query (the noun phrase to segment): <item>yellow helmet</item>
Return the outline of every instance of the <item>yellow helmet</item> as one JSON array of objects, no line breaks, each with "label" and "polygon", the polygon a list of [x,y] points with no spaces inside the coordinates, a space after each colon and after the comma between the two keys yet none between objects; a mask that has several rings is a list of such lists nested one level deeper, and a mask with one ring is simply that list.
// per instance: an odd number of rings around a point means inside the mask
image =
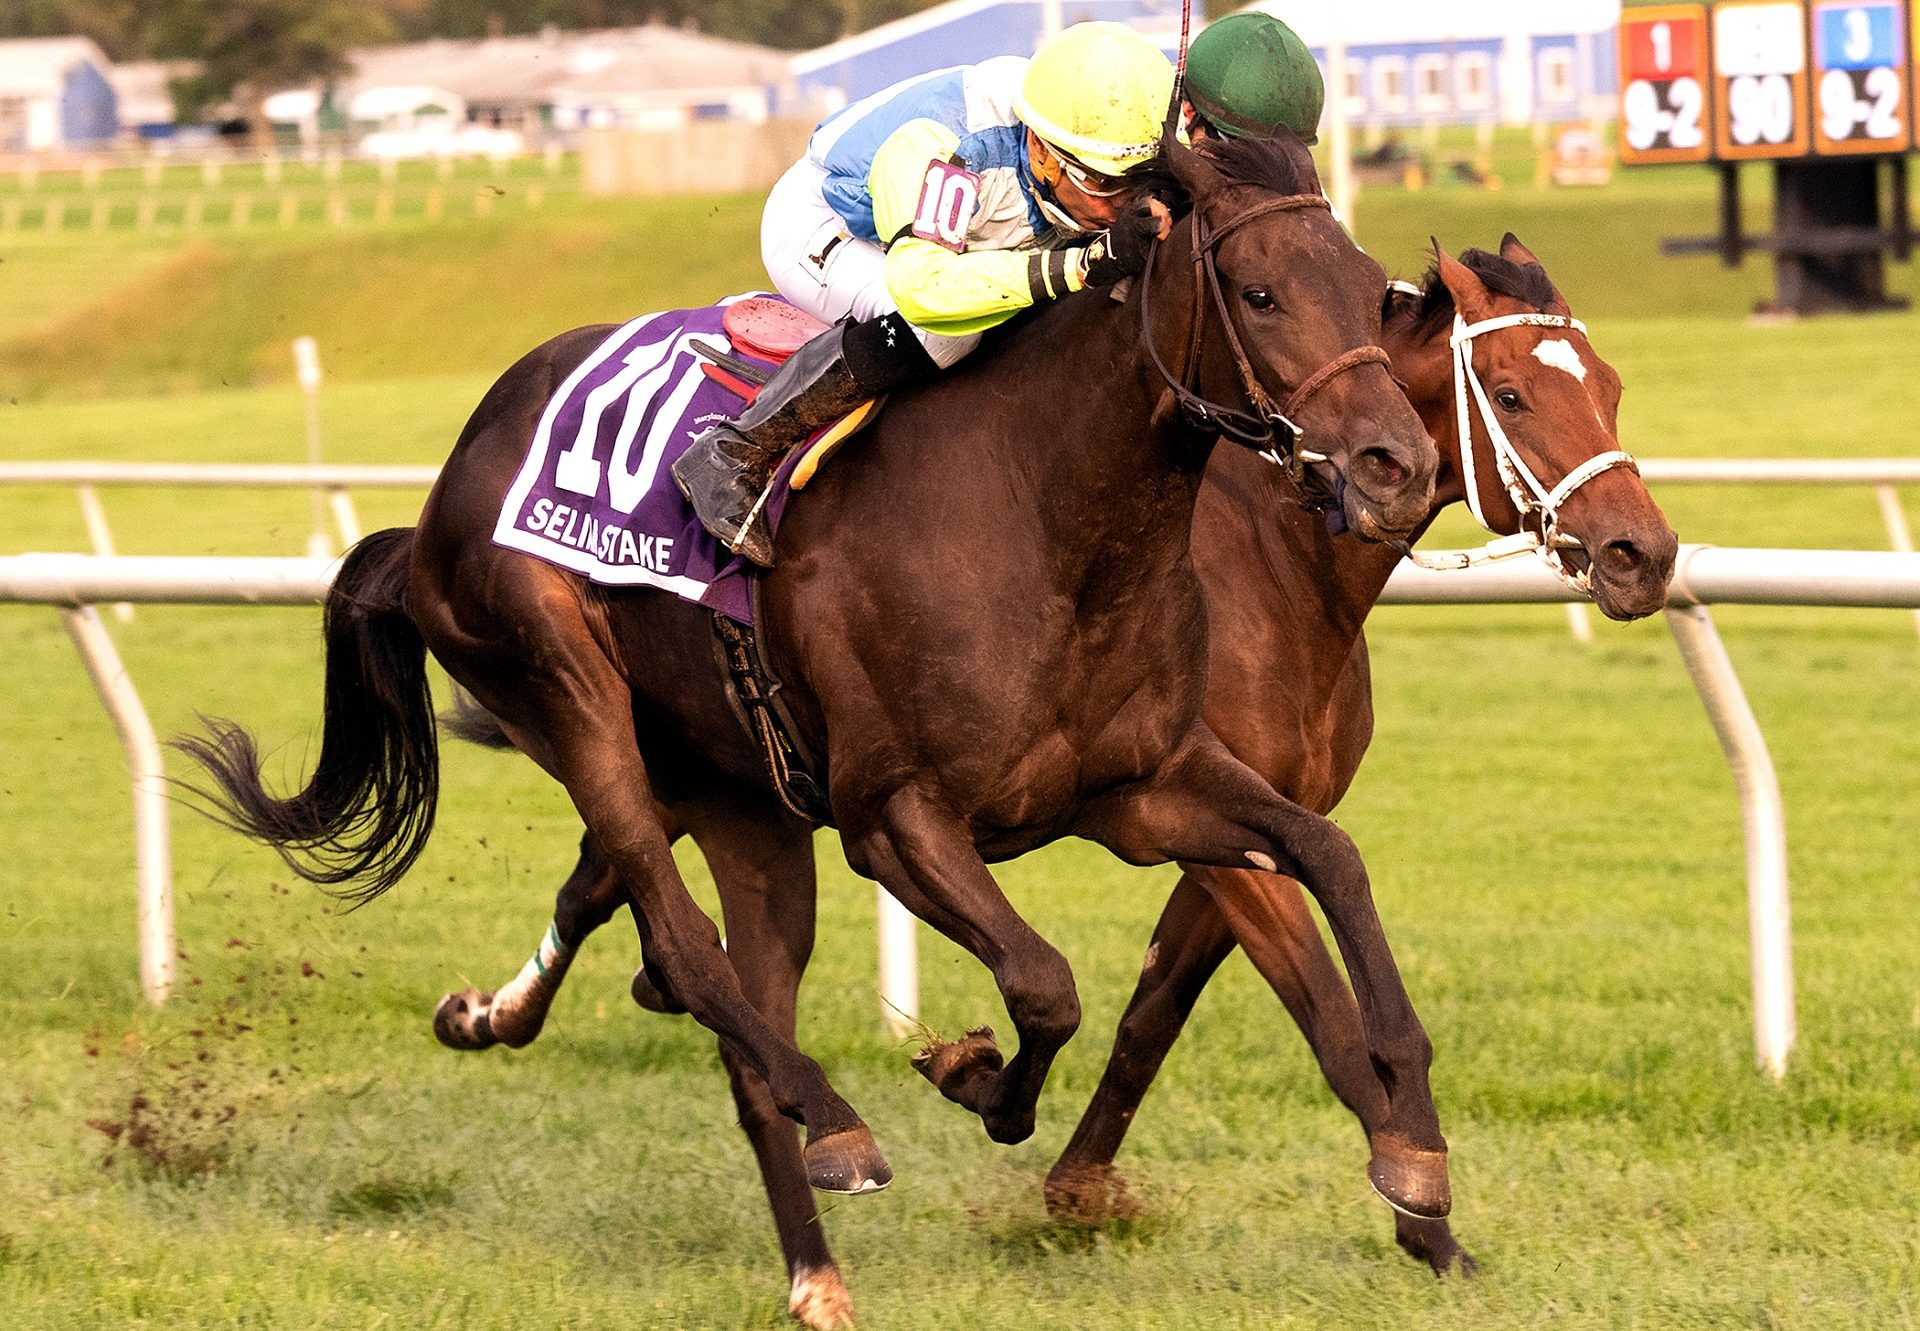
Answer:
[{"label": "yellow helmet", "polygon": [[1022,122],[1047,144],[1102,175],[1118,176],[1155,155],[1173,90],[1174,70],[1164,53],[1137,31],[1112,22],[1085,22],[1068,27],[1043,44],[1031,59],[1014,107]]}]

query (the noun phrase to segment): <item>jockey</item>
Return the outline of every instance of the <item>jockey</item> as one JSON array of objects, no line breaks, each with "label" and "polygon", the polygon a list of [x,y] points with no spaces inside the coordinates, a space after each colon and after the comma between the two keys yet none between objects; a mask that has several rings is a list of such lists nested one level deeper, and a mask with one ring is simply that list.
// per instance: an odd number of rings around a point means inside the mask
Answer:
[{"label": "jockey", "polygon": [[761,523],[746,521],[785,451],[872,398],[951,366],[978,346],[982,333],[1032,305],[1136,274],[1167,221],[1164,207],[1143,202],[1123,208],[1120,176],[1155,156],[1172,92],[1172,64],[1150,41],[1122,25],[1091,21],[1066,28],[1027,59],[1004,57],[920,77],[879,92],[820,123],[803,158],[772,189],[762,222],[763,259],[778,291],[791,302],[833,325],[784,362],[739,419],[704,433],[672,468],[675,480],[708,530],[757,564],[772,566],[771,540]]},{"label": "jockey", "polygon": [[1284,126],[1310,145],[1314,145],[1326,94],[1321,71],[1303,41],[1283,22],[1258,10],[1230,14],[1207,26],[1194,40],[1189,50],[1184,86],[1183,112],[1189,135],[1197,145],[1209,136],[1267,138]]}]

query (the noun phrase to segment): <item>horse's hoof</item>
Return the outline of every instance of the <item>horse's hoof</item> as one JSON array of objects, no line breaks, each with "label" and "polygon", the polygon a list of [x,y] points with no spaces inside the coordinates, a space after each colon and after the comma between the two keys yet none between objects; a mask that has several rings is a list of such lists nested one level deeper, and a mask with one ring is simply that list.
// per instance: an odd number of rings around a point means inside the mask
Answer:
[{"label": "horse's hoof", "polygon": [[643,1009],[665,1015],[685,1015],[688,1009],[671,998],[649,977],[644,966],[635,971],[631,980],[630,991],[634,1002]]},{"label": "horse's hoof", "polygon": [[1478,1265],[1471,1255],[1458,1244],[1445,1221],[1420,1219],[1396,1213],[1396,1242],[1409,1255],[1427,1264],[1437,1278],[1456,1274],[1463,1279],[1471,1279],[1478,1275]]},{"label": "horse's hoof", "polygon": [[1030,1107],[1026,1112],[1016,1115],[982,1114],[982,1122],[989,1139],[1000,1145],[1016,1145],[1026,1141],[1032,1136],[1036,1126],[1036,1115]]},{"label": "horse's hoof", "polygon": [[1421,1148],[1401,1139],[1383,1136],[1375,1138],[1368,1170],[1369,1181],[1376,1192],[1397,1211],[1418,1220],[1439,1220],[1450,1214],[1451,1202],[1446,1151]]},{"label": "horse's hoof", "polygon": [[891,1183],[892,1172],[867,1127],[862,1125],[836,1132],[806,1143],[803,1153],[809,1183],[815,1189],[826,1192],[853,1195],[878,1191]]},{"label": "horse's hoof", "polygon": [[923,1048],[912,1057],[912,1066],[947,1098],[985,1117],[988,1106],[988,1091],[1003,1067],[1003,1059],[990,1028],[982,1027],[970,1031],[959,1040],[933,1043]]},{"label": "horse's hoof", "polygon": [[1112,1221],[1135,1218],[1142,1212],[1139,1203],[1130,1193],[1124,1180],[1109,1163],[1083,1166],[1055,1166],[1044,1181],[1043,1194],[1049,1216],[1054,1222],[1098,1226]]},{"label": "horse's hoof", "polygon": [[838,1270],[829,1267],[797,1271],[792,1282],[788,1312],[799,1323],[813,1331],[842,1331],[855,1326],[851,1301]]},{"label": "horse's hoof", "polygon": [[493,995],[470,989],[461,993],[445,995],[436,1008],[433,1018],[433,1033],[444,1046],[457,1050],[479,1050],[493,1046],[498,1040],[491,1028],[488,1014]]}]

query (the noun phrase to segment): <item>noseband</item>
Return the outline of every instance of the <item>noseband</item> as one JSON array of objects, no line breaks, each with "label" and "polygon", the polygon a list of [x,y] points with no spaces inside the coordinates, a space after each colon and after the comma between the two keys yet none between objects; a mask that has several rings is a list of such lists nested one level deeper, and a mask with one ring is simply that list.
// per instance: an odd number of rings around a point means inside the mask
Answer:
[{"label": "noseband", "polygon": [[[1541,313],[1526,313],[1498,317],[1470,325],[1456,312],[1454,331],[1450,340],[1463,477],[1469,509],[1485,531],[1496,532],[1484,513],[1476,473],[1471,405],[1477,403],[1490,444],[1497,472],[1520,519],[1524,545],[1482,558],[1535,551],[1563,581],[1581,595],[1591,595],[1592,567],[1576,571],[1566,564],[1562,550],[1581,547],[1578,540],[1562,533],[1558,526],[1559,508],[1580,488],[1610,470],[1623,467],[1638,475],[1637,461],[1623,449],[1603,452],[1580,463],[1555,486],[1547,488],[1526,464],[1502,427],[1472,362],[1472,342],[1478,336],[1513,327],[1569,328],[1586,336],[1586,325],[1571,317]],[[1449,567],[1465,566],[1457,559]]]},{"label": "noseband", "polygon": [[[1377,345],[1352,349],[1316,371],[1294,390],[1283,405],[1277,405],[1257,377],[1231,316],[1216,265],[1215,250],[1224,238],[1243,225],[1272,214],[1311,208],[1331,209],[1328,200],[1318,195],[1296,195],[1272,199],[1238,214],[1217,229],[1209,228],[1197,203],[1191,213],[1193,263],[1202,271],[1195,284],[1191,334],[1183,373],[1177,377],[1162,359],[1152,336],[1150,297],[1157,244],[1149,249],[1141,290],[1142,339],[1159,374],[1176,398],[1187,421],[1198,430],[1223,436],[1280,466],[1298,483],[1308,464],[1330,464],[1329,456],[1303,447],[1304,430],[1295,421],[1310,401],[1340,375],[1367,364],[1391,365],[1389,354]],[[1209,292],[1225,333],[1252,413],[1212,401],[1197,391],[1206,299]]]}]

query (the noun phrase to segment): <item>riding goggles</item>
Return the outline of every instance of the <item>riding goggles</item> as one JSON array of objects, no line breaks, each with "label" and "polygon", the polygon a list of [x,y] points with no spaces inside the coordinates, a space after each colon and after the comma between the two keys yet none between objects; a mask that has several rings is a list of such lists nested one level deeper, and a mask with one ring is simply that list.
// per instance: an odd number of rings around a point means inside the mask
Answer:
[{"label": "riding goggles", "polygon": [[1111,198],[1123,193],[1126,187],[1123,179],[1102,174],[1091,170],[1056,148],[1051,148],[1061,169],[1081,193],[1093,198]]}]

